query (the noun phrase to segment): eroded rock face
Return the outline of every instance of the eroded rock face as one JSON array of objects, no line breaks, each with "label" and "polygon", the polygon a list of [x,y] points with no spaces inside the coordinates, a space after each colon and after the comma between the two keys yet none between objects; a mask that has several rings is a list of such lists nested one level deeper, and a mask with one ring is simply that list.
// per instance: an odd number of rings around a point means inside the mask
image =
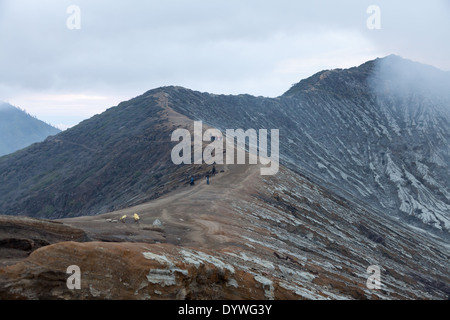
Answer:
[{"label": "eroded rock face", "polygon": [[87,241],[89,238],[83,230],[55,221],[34,219],[26,217],[22,217],[0,216],[0,267],[12,264],[28,256],[31,252],[44,246],[63,241],[79,241],[77,242]]},{"label": "eroded rock face", "polygon": [[[200,183],[143,205],[94,217],[82,217],[54,222],[16,219],[15,231],[22,220],[22,228],[27,227],[28,238],[17,237],[29,240],[4,242],[27,255],[0,270],[0,299],[206,299],[210,300],[225,299],[447,299],[450,293],[448,261],[450,254],[445,243],[427,234],[408,228],[397,221],[378,216],[363,206],[338,196],[283,167],[276,176],[266,177],[260,176],[258,166],[231,166],[211,180],[211,184]],[[367,287],[367,268],[372,265],[379,266],[382,285],[378,291]],[[81,290],[71,290],[67,288],[68,268],[74,265],[80,268]],[[112,222],[117,215],[140,213],[140,224]],[[31,242],[39,238],[31,235],[39,233],[51,244],[30,251]],[[156,227],[152,224],[158,219],[162,225]],[[91,242],[82,242],[85,237]]]},{"label": "eroded rock face", "polygon": [[[288,283],[275,282],[269,274],[251,270],[247,270],[233,263],[232,249],[214,253],[208,251],[191,248],[182,248],[167,244],[109,243],[95,242],[85,243],[65,242],[42,248],[32,253],[28,259],[0,271],[0,299],[207,299],[257,299],[294,298],[295,294],[290,289]],[[67,286],[67,280],[71,274],[66,273],[70,265],[78,265],[81,272],[80,278],[81,290],[70,290]]]},{"label": "eroded rock face", "polygon": [[[429,150],[421,150],[423,139],[437,135],[436,141],[448,150],[448,113],[441,116],[442,110],[428,110],[431,122],[421,120],[422,116],[403,120],[404,96],[398,105],[377,96],[360,96],[369,93],[366,82],[354,78],[367,75],[369,65],[355,70],[322,72],[276,100],[243,96],[216,96],[173,87],[151,91],[116,108],[30,150],[58,156],[42,160],[46,166],[37,165],[32,170],[20,171],[31,158],[1,160],[0,171],[8,183],[0,185],[3,213],[26,214],[52,218],[65,217],[58,222],[20,218],[0,219],[0,299],[421,299],[447,299],[450,295],[448,229],[447,164],[448,152],[439,160],[440,151],[432,143]],[[204,179],[209,169],[207,165],[175,167],[170,161],[171,146],[167,139],[175,128],[188,128],[195,118],[218,128],[279,128],[292,134],[281,137],[281,165],[277,176],[261,176],[258,166],[221,165],[207,186]],[[378,291],[367,288],[368,266],[380,267],[382,286]],[[74,265],[80,268],[81,290],[67,288],[67,268]],[[409,216],[425,220],[433,232],[398,218],[398,208]],[[118,222],[121,216],[141,216],[140,224]],[[33,183],[21,189],[14,183],[31,178]],[[41,190],[28,198],[18,196],[35,188]],[[250,106],[258,110],[253,117],[244,117]],[[45,166],[59,170],[40,175]],[[105,144],[116,148],[98,154]],[[195,186],[189,186],[187,180],[195,175]],[[90,162],[89,170],[77,166]],[[421,106],[421,100],[414,100],[416,106]],[[68,165],[67,155],[74,155]]]},{"label": "eroded rock face", "polygon": [[11,215],[23,215],[53,219],[101,214],[148,202],[188,183],[190,176],[204,177],[205,168],[179,168],[170,161],[174,144],[169,138],[176,128],[187,127],[172,119],[172,112],[177,113],[176,118],[192,124],[195,119],[224,132],[228,129],[280,129],[280,159],[282,164],[307,176],[316,183],[329,189],[343,197],[366,203],[382,213],[431,230],[440,236],[450,239],[450,204],[449,175],[450,151],[449,74],[392,56],[371,61],[355,68],[323,71],[301,81],[280,97],[268,98],[239,95],[235,96],[208,94],[177,87],[158,88],[125,102],[45,141],[0,160],[0,213]]}]

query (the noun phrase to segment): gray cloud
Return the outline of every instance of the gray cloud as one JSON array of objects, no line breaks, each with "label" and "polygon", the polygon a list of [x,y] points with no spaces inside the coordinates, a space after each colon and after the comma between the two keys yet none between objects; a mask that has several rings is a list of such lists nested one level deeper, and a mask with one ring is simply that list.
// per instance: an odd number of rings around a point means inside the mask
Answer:
[{"label": "gray cloud", "polygon": [[[152,88],[167,85],[182,85],[193,89],[218,93],[244,93],[273,96],[282,94],[292,84],[324,68],[349,67],[377,57],[392,53],[450,70],[448,58],[450,51],[446,39],[450,24],[449,4],[445,1],[363,1],[268,1],[178,0],[152,1],[132,0],[128,1],[84,0],[75,1],[47,0],[0,0],[0,99],[30,104],[20,106],[28,109],[35,106],[37,115],[39,103],[28,97],[38,94],[77,94],[109,96],[109,99],[85,101],[77,108],[93,108],[94,104],[107,109],[115,98],[131,97]],[[81,30],[70,30],[66,28],[67,6],[77,4],[81,9]],[[371,3],[381,7],[381,30],[366,29],[367,8]]]}]

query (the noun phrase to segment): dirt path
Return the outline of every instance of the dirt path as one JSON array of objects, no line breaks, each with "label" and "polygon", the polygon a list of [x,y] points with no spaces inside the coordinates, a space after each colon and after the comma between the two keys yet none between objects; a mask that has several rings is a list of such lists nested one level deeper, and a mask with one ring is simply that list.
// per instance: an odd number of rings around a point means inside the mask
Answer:
[{"label": "dirt path", "polygon": [[[96,216],[61,219],[64,223],[83,229],[93,240],[129,242],[168,242],[174,244],[214,248],[236,238],[233,234],[232,226],[240,223],[231,214],[231,203],[248,193],[248,188],[261,181],[260,170],[261,165],[236,165],[226,164],[216,166],[218,172],[215,176],[210,178],[210,185],[206,185],[206,178],[196,181],[194,186],[183,186],[153,201],[133,207]],[[193,121],[169,108],[166,95],[160,94],[155,96],[159,100],[160,106],[165,109],[165,116],[177,127],[187,128],[193,131]],[[133,220],[134,212],[141,217],[139,224],[135,224]],[[127,223],[116,222],[122,215],[127,215]],[[162,225],[154,224],[157,219]],[[204,124],[203,129],[211,128]],[[220,172],[223,168],[224,172]]]},{"label": "dirt path", "polygon": [[[63,222],[84,229],[92,238],[106,241],[127,241],[168,242],[174,244],[215,248],[230,241],[234,237],[226,236],[231,234],[229,210],[230,202],[245,194],[247,187],[260,180],[260,165],[223,165],[217,166],[219,173],[210,178],[210,184],[206,185],[206,180],[196,181],[194,186],[185,186],[151,202],[121,210],[92,217],[83,217],[68,219],[62,219]],[[127,215],[127,224],[110,222],[117,220],[123,215]],[[135,212],[141,217],[140,224],[134,224],[132,216]],[[154,225],[156,219],[160,221],[162,225]],[[224,172],[219,172],[223,168]]]}]

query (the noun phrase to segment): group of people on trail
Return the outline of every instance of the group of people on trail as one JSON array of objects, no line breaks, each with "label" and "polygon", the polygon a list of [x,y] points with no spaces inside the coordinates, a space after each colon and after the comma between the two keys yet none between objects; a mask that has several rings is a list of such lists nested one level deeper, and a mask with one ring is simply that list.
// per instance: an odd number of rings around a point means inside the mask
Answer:
[{"label": "group of people on trail", "polygon": [[[206,182],[209,186],[210,182],[210,175],[208,172],[206,175]],[[190,184],[191,186],[195,184],[195,181],[194,176],[191,176],[190,179]],[[211,171],[211,175],[214,176],[216,173],[216,169],[214,165]]]},{"label": "group of people on trail", "polygon": [[[136,212],[133,216],[134,222],[135,224],[139,224],[140,220],[140,217]],[[119,220],[121,221],[119,222],[126,223],[127,215],[123,215]]]},{"label": "group of people on trail", "polygon": [[[139,224],[140,220],[140,218],[138,214],[136,213],[135,212],[133,216],[134,222],[135,224]],[[120,222],[125,223],[126,223],[127,217],[127,215],[123,215],[119,220]],[[207,173],[206,176],[206,182],[209,186],[210,182],[210,173]],[[191,176],[190,181],[190,185],[194,185],[195,183],[195,181],[194,176]],[[216,169],[214,165],[211,171],[211,175],[214,176],[216,173]]]}]

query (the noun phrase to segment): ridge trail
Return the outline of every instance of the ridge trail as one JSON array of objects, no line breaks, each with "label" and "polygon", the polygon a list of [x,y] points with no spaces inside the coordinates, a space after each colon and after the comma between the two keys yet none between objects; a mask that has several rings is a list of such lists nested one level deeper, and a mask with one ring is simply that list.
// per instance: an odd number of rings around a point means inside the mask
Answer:
[{"label": "ridge trail", "polygon": [[[250,186],[258,182],[260,178],[260,165],[251,165],[247,164],[233,165],[225,164],[216,166],[218,173],[210,178],[210,184],[206,185],[206,177],[196,181],[194,186],[183,186],[157,199],[147,203],[116,211],[95,216],[60,219],[64,223],[84,229],[92,239],[97,240],[109,241],[152,242],[166,242],[178,245],[194,246],[206,248],[217,248],[224,245],[232,239],[231,233],[236,233],[232,225],[239,225],[239,221],[233,221],[229,214],[232,210],[225,209],[233,199],[243,198],[248,191]],[[127,215],[128,219],[127,223],[113,223],[108,221],[119,219],[122,215]],[[136,225],[132,220],[134,212],[140,216],[140,223]],[[164,238],[155,238],[155,233],[162,233]],[[157,219],[161,222],[161,226],[152,225]]]}]

